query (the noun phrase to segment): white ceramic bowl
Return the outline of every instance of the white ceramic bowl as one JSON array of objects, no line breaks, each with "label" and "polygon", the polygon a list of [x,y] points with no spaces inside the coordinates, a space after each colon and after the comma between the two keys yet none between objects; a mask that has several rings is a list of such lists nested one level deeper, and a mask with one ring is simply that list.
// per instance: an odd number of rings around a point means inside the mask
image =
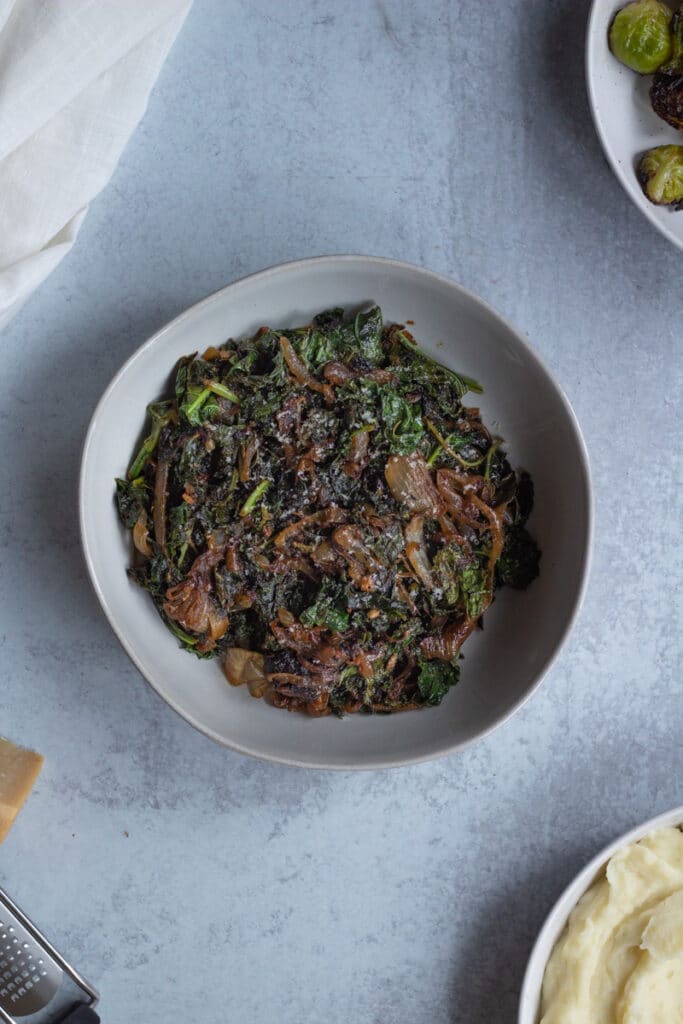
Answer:
[{"label": "white ceramic bowl", "polygon": [[[145,343],[115,376],[94,413],[84,448],[80,484],[80,521],[86,562],[100,602],[124,648],[154,689],[193,726],[235,750],[290,764],[335,768],[376,768],[426,760],[460,748],[504,721],[535,689],[557,655],[573,623],[586,581],[591,535],[591,506],[588,461],[577,422],[556,381],[523,339],[492,310],[451,281],[425,270],[390,260],[358,256],[334,256],[300,261],[266,270],[231,285],[188,310]],[[396,715],[314,719],[281,711],[226,685],[218,662],[197,660],[178,648],[145,592],[128,581],[129,538],[119,524],[114,505],[114,477],[123,475],[143,426],[145,405],[161,395],[177,358],[250,332],[264,324],[291,326],[307,322],[316,312],[333,305],[356,306],[374,301],[380,303],[388,320],[414,320],[416,337],[440,360],[479,380],[486,389],[480,403],[485,422],[505,438],[512,463],[530,470],[536,486],[536,507],[529,525],[543,551],[540,578],[524,593],[502,591],[486,618],[486,629],[466,643],[461,683],[439,708]]]},{"label": "white ceramic bowl", "polygon": [[606,156],[614,172],[627,193],[643,213],[668,240],[683,250],[683,212],[656,206],[646,198],[637,179],[635,170],[637,159],[643,151],[652,147],[672,143],[683,144],[683,133],[668,125],[655,114],[650,105],[649,93],[652,77],[638,75],[620,63],[611,53],[608,42],[608,31],[615,12],[627,4],[627,0],[593,0],[588,26],[586,45],[586,66],[588,97],[595,125]]},{"label": "white ceramic bowl", "polygon": [[533,948],[526,971],[521,994],[517,1024],[539,1024],[542,983],[547,962],[566,925],[569,916],[581,897],[601,873],[616,851],[643,838],[660,827],[683,826],[683,805],[647,821],[628,832],[607,846],[584,868],[564,891],[546,919]]}]

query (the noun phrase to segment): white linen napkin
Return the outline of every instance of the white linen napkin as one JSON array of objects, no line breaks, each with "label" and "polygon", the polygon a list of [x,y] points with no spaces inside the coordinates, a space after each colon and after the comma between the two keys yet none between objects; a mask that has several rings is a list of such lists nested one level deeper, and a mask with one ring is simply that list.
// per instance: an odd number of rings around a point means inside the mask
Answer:
[{"label": "white linen napkin", "polygon": [[109,180],[129,138],[144,113],[153,84],[190,7],[192,0],[0,0],[0,330],[71,248],[91,202]]}]

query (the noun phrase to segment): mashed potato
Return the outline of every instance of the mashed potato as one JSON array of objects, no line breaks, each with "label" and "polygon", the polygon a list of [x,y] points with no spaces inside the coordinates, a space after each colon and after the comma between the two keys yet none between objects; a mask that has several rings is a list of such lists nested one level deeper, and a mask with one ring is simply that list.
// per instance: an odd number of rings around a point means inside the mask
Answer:
[{"label": "mashed potato", "polygon": [[547,964],[543,983],[541,1024],[683,1024],[683,832],[676,828],[664,828],[617,852],[609,862],[605,872],[580,899]]}]

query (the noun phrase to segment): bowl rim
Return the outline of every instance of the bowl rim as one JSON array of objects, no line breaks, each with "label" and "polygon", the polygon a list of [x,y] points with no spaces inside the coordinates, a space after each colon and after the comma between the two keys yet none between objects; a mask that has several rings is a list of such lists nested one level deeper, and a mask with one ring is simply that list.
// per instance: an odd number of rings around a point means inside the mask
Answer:
[{"label": "bowl rim", "polygon": [[[600,5],[604,0],[592,0],[591,7],[587,21],[585,41],[585,77],[587,94],[592,120],[604,154],[612,171],[633,204],[650,222],[658,232],[677,248],[683,251],[683,239],[678,237],[669,227],[658,219],[655,213],[655,208],[642,193],[638,194],[633,188],[633,181],[616,158],[608,141],[607,135],[599,111],[599,104],[596,97],[591,58],[591,50],[594,40],[598,33],[598,19],[601,13]],[[628,0],[623,0],[624,6]],[[605,40],[608,54],[609,49]]]},{"label": "bowl rim", "polygon": [[[594,497],[588,451],[576,414],[556,377],[522,334],[491,306],[477,295],[446,276],[408,262],[386,257],[351,253],[314,256],[274,264],[229,283],[190,306],[156,331],[131,354],[115,374],[99,399],[89,422],[82,451],[78,483],[79,526],[81,549],[91,584],[109,624],[124,650],[143,678],[159,697],[183,719],[208,738],[233,751],[265,761],[314,770],[361,771],[383,770],[434,761],[466,748],[487,736],[517,713],[535,693],[560,656],[581,610],[587,589],[592,561],[594,532]],[[553,386],[572,430],[579,458],[586,518],[586,539],[580,566],[580,578],[571,609],[556,645],[530,687],[512,706],[466,739],[441,745],[431,753],[405,757],[386,757],[370,765],[343,760],[333,764],[316,758],[306,760],[270,753],[229,740],[198,720],[160,690],[146,674],[125,634],[118,624],[98,579],[87,537],[87,506],[85,488],[91,446],[98,429],[100,413],[118,384],[144,352],[156,345],[171,329],[193,318],[199,310],[223,299],[225,295],[247,283],[318,266],[359,262],[409,273],[419,278],[446,286],[471,302],[507,331]]]},{"label": "bowl rim", "polygon": [[[541,990],[546,967],[555,946],[567,923],[569,916],[581,898],[604,868],[611,857],[619,850],[664,827],[683,827],[683,805],[659,814],[637,825],[607,844],[587,863],[564,889],[549,911],[533,945],[527,964],[520,994],[518,1013],[518,1024],[538,1024],[539,1019]],[[546,957],[542,957],[542,949],[549,937],[553,939]]]}]

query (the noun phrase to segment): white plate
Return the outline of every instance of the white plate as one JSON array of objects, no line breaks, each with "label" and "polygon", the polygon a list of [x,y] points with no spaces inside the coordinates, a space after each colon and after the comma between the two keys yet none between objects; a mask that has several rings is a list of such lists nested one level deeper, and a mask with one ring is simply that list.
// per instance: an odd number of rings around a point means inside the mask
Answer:
[{"label": "white plate", "polygon": [[[304,260],[267,270],[231,285],[187,311],[145,343],[114,378],[95,411],[85,443],[80,479],[80,518],[85,557],[95,590],[117,636],[143,675],[176,711],[213,739],[242,752],[296,765],[337,768],[376,768],[426,760],[461,747],[505,720],[534,690],[560,650],[575,617],[587,577],[591,532],[590,484],[587,457],[576,420],[557,383],[523,339],[482,302],[444,277],[395,261],[358,256],[341,256]],[[415,336],[441,361],[479,380],[486,389],[480,403],[485,421],[505,438],[512,462],[531,471],[536,487],[536,507],[530,525],[543,550],[541,576],[525,593],[503,592],[486,616],[485,630],[466,643],[461,685],[438,708],[395,715],[313,719],[280,711],[226,685],[217,661],[200,661],[180,649],[160,619],[148,595],[128,580],[129,537],[119,524],[114,505],[114,477],[123,475],[142,430],[146,403],[161,396],[178,357],[253,331],[261,325],[292,326],[307,322],[316,312],[334,305],[353,307],[373,301],[380,303],[388,320],[415,320]]]},{"label": "white plate", "polygon": [[645,197],[636,176],[636,162],[643,151],[652,147],[672,143],[683,144],[683,133],[668,125],[655,114],[650,105],[649,92],[652,76],[640,76],[623,65],[612,55],[608,43],[608,30],[615,12],[625,5],[628,0],[593,0],[588,26],[586,49],[586,65],[588,96],[595,125],[605,153],[614,172],[629,196],[661,233],[677,246],[683,250],[683,212],[656,206]]},{"label": "white plate", "polygon": [[622,836],[603,849],[579,874],[563,892],[545,922],[532,951],[525,975],[520,1000],[518,1024],[537,1024],[539,1019],[542,982],[548,960],[565,927],[569,916],[581,897],[603,871],[607,863],[617,850],[638,841],[657,829],[683,825],[683,805],[647,821]]}]

